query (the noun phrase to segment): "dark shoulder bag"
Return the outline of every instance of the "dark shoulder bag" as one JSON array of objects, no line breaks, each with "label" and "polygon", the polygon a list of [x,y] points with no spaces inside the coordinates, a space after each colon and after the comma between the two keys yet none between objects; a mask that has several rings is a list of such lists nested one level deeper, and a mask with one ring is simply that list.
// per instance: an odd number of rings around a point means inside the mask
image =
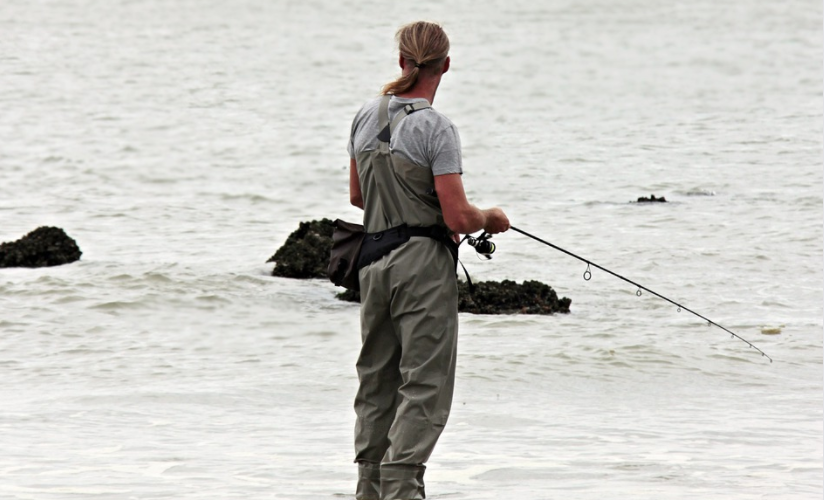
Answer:
[{"label": "dark shoulder bag", "polygon": [[359,290],[358,262],[362,244],[366,234],[362,225],[336,219],[333,223],[335,227],[333,234],[329,265],[327,271],[329,278],[334,284],[355,291]]}]

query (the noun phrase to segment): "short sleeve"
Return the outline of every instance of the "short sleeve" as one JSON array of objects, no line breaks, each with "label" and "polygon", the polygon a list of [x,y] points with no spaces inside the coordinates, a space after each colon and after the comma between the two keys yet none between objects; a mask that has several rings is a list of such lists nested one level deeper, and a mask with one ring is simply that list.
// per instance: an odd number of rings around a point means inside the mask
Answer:
[{"label": "short sleeve", "polygon": [[357,119],[357,114],[353,121],[350,130],[350,134],[349,139],[347,145],[347,151],[351,159],[357,158],[356,157],[354,144]]},{"label": "short sleeve", "polygon": [[462,162],[460,138],[456,127],[450,123],[449,125],[433,135],[431,143],[430,160],[432,171],[434,176],[458,173],[462,175]]}]

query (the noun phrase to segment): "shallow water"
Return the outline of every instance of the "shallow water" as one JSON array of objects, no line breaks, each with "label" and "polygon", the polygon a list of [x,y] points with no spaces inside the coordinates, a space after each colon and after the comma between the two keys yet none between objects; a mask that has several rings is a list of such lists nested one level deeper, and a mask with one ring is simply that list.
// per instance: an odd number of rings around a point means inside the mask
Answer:
[{"label": "shallow water", "polygon": [[[750,340],[774,359],[773,363],[716,327],[597,270],[584,281],[585,264],[513,232],[495,237],[499,251],[489,262],[461,253],[475,280],[540,279],[572,299],[572,314],[551,317],[462,315],[457,395],[449,424],[428,466],[427,496],[437,499],[809,499],[822,497],[822,317],[822,170],[821,5],[808,2],[667,3],[650,1],[422,2],[414,11],[376,2],[76,1],[0,5],[0,241],[12,241],[41,225],[63,226],[84,251],[81,262],[51,269],[0,269],[0,437],[0,497],[18,499],[123,498],[352,498],[355,471],[352,461],[354,365],[359,345],[357,306],[336,300],[330,283],[272,278],[266,260],[301,221],[325,217],[356,220],[358,212],[348,206],[346,140],[353,113],[396,73],[392,35],[399,24],[418,17],[441,20],[452,38],[452,65],[434,102],[461,130],[468,196],[480,206],[503,205],[514,225],[676,300]],[[667,204],[630,203],[649,194],[667,197]]]}]

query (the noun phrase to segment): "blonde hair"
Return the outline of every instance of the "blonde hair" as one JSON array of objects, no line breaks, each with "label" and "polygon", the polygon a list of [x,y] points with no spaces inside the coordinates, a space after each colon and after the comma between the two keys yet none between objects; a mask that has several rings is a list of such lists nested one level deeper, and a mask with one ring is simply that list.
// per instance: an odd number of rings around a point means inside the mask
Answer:
[{"label": "blonde hair", "polygon": [[440,70],[448,55],[450,46],[448,37],[442,27],[434,22],[419,21],[402,26],[397,32],[395,37],[398,44],[400,56],[404,58],[408,64],[412,65],[412,70],[384,86],[382,90],[382,95],[393,94],[401,94],[410,90],[417,82],[419,74],[426,70],[434,73]]}]

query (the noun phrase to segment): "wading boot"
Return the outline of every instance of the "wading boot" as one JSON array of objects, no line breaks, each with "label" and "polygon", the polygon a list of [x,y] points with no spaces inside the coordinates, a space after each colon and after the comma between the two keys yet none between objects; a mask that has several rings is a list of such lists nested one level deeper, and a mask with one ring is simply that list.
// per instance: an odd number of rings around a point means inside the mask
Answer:
[{"label": "wading boot", "polygon": [[425,495],[423,477],[426,466],[405,466],[394,465],[381,467],[380,500],[421,500],[425,499]]},{"label": "wading boot", "polygon": [[380,500],[380,491],[381,477],[380,464],[368,462],[358,462],[358,478],[355,496],[356,500]]}]

